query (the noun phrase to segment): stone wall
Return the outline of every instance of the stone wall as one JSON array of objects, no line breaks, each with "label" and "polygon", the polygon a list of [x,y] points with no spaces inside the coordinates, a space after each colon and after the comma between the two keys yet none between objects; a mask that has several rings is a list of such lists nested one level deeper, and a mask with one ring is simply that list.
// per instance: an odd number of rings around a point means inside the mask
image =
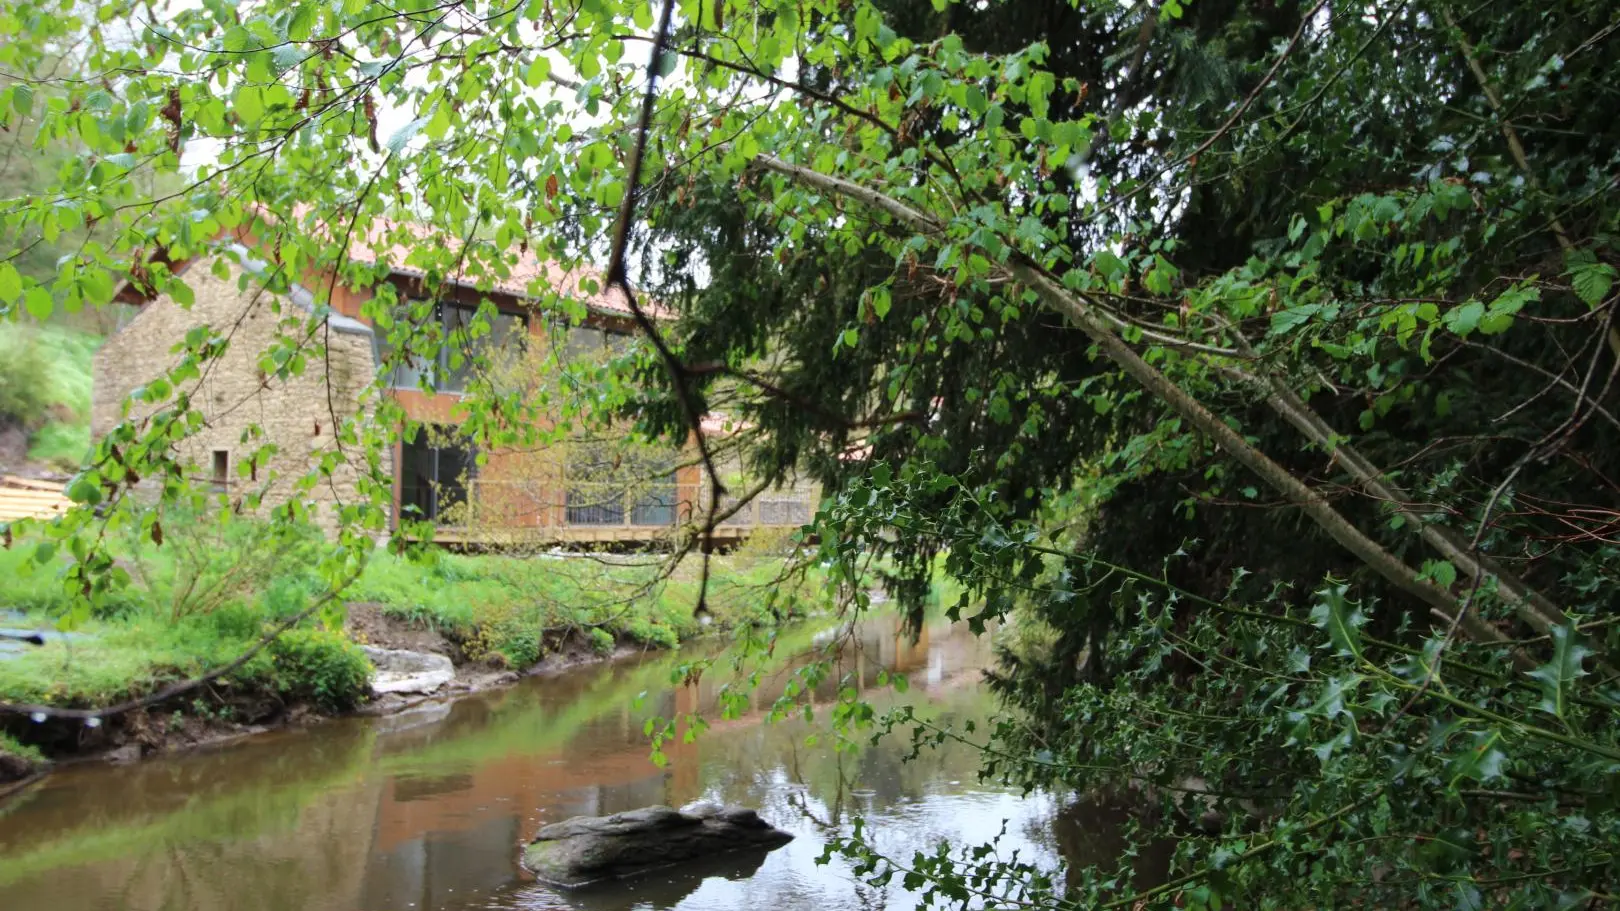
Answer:
[{"label": "stone wall", "polygon": [[[332,415],[343,421],[361,412],[361,393],[377,372],[370,328],[341,315],[304,344],[305,373],[283,381],[267,376],[258,368],[261,357],[281,336],[301,337],[310,302],[271,295],[235,260],[226,256],[227,277],[215,276],[209,262],[194,263],[184,274],[196,301],[187,309],[166,295],[153,300],[95,353],[91,431],[99,438],[123,419],[122,406],[129,393],[175,367],[181,356],[174,351],[192,327],[207,324],[229,339],[226,354],[205,366],[203,377],[183,384],[208,424],[176,447],[190,477],[203,482],[213,480],[218,452],[227,460],[228,491],[233,498],[262,489],[264,508],[288,501],[296,480],[311,471],[324,455],[337,449]],[[330,479],[322,479],[305,497],[315,505],[318,522],[330,532],[336,527],[336,507],[359,499],[357,483],[366,459],[350,447]],[[278,452],[250,478],[237,473],[249,454],[267,442],[275,443]],[[134,402],[129,417],[138,421],[159,408]],[[392,452],[383,452],[383,471],[392,476]]]}]

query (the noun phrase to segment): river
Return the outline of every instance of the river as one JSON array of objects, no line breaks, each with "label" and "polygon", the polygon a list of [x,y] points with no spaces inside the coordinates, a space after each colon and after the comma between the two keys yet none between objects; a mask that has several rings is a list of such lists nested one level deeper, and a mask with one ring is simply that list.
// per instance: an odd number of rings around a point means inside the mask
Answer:
[{"label": "river", "polygon": [[[812,728],[801,721],[765,723],[757,711],[721,722],[714,704],[731,672],[718,665],[692,684],[671,685],[671,671],[694,652],[630,658],[380,718],[349,718],[262,735],[209,751],[159,758],[121,768],[95,763],[66,768],[0,808],[0,909],[10,911],[452,911],[480,909],[900,909],[920,903],[896,883],[881,891],[862,885],[842,859],[818,865],[828,830],[864,816],[883,852],[905,858],[940,842],[985,842],[1006,823],[997,850],[1056,869],[1065,854],[1101,858],[1114,848],[1105,825],[1082,825],[1051,796],[1021,794],[977,781],[978,756],[966,747],[933,749],[908,762],[909,743],[898,734],[854,752],[834,751],[827,736],[807,744]],[[545,823],[655,804],[681,805],[699,798],[746,804],[798,837],[763,859],[649,877],[610,888],[566,894],[532,881],[515,864],[520,845]],[[950,725],[990,717],[994,702],[978,682],[990,645],[959,626],[931,625],[915,644],[888,618],[868,621],[837,658],[880,710],[907,702]],[[714,720],[696,740],[669,745],[663,767],[652,763],[643,720],[695,710]],[[765,696],[779,694],[802,657],[771,669],[759,687]],[[904,672],[910,685],[905,694],[875,684],[882,668]],[[783,655],[810,652],[812,636],[806,629],[784,638]],[[823,703],[836,693],[836,674],[815,692]]]}]

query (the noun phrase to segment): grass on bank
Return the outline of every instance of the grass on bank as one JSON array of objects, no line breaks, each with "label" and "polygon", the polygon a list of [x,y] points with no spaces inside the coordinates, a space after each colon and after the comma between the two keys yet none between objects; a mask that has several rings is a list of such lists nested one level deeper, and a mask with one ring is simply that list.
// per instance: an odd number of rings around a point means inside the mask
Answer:
[{"label": "grass on bank", "polygon": [[44,764],[47,760],[43,753],[33,746],[22,742],[4,732],[0,732],[0,757],[8,755],[15,757],[32,766]]},{"label": "grass on bank", "polygon": [[[379,603],[386,614],[437,630],[459,645],[468,658],[515,669],[533,665],[566,639],[583,639],[605,652],[621,641],[660,648],[736,624],[777,622],[800,612],[788,595],[812,596],[820,585],[815,579],[783,581],[781,557],[746,553],[713,559],[706,622],[697,616],[699,560],[690,560],[665,579],[659,560],[572,555],[462,556],[434,552],[415,560],[379,553],[345,599]],[[124,542],[116,549],[133,580],[128,588],[64,637],[0,662],[0,701],[88,708],[112,704],[212,670],[239,657],[271,625],[306,609],[323,587],[310,569],[324,543],[316,534],[272,535],[261,522],[227,518],[164,523],[169,532],[162,548],[145,541]],[[265,706],[302,701],[331,712],[348,709],[366,697],[369,668],[362,652],[344,634],[311,617],[202,694],[194,713],[264,710]],[[7,625],[47,626],[66,613],[71,601],[52,567],[33,568],[28,547],[0,549],[0,609],[24,614]]]},{"label": "grass on bank", "polygon": [[[470,658],[522,668],[542,659],[547,643],[571,634],[587,636],[605,651],[620,641],[667,648],[705,632],[705,618],[697,617],[701,561],[689,559],[665,579],[666,568],[658,558],[617,558],[591,555],[471,556],[440,554],[424,561],[379,554],[350,592],[348,600],[378,602],[386,614],[440,631],[461,645]],[[744,623],[770,623],[801,614],[815,580],[783,577],[783,559],[741,555],[712,558],[706,603],[708,624],[723,630]]]}]

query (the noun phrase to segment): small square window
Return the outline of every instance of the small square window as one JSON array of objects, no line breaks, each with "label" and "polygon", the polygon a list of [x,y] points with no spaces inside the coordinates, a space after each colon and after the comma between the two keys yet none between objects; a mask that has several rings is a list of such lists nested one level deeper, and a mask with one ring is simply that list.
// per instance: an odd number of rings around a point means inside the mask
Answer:
[{"label": "small square window", "polygon": [[229,455],[227,450],[213,450],[212,455],[212,483],[216,490],[222,492],[228,487],[229,477]]}]

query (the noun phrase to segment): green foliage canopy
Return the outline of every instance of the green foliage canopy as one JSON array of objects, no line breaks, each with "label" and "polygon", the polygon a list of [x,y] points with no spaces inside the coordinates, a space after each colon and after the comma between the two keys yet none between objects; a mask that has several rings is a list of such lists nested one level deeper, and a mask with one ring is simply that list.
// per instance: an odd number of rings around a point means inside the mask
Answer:
[{"label": "green foliage canopy", "polygon": [[[412,211],[460,243],[420,245],[405,227],[383,229],[433,285],[460,272],[493,283],[525,247],[572,261],[598,249],[627,193],[639,194],[640,282],[681,314],[669,340],[685,371],[641,360],[638,384],[610,377],[579,419],[633,418],[648,433],[684,437],[688,416],[671,373],[762,431],[755,471],[812,470],[837,491],[816,521],[826,558],[837,568],[886,552],[902,599],[919,603],[938,554],[986,622],[1011,615],[1052,630],[1049,648],[1008,655],[996,685],[1024,714],[990,732],[991,771],[1038,787],[1139,788],[1174,820],[1192,797],[1218,810],[1216,832],[1185,833],[1172,880],[1134,894],[1120,871],[1088,870],[1068,898],[1085,906],[1568,905],[1603,898],[1615,875],[1612,518],[1616,513],[1615,149],[1613,13],[1605,3],[1236,3],[681,2],[650,118],[643,185],[626,187],[656,9],[639,2],[206,2],[154,21],[143,4],[102,3],[88,21],[69,3],[22,0],[0,14],[0,70],[30,73],[58,41],[85,39],[89,79],[18,79],[0,90],[0,112],[87,150],[47,192],[18,195],[4,209],[8,236],[55,235],[122,216],[44,280],[0,261],[0,304],[16,309],[106,303],[120,278],[160,248],[179,262],[250,222],[272,242],[283,277],[335,262],[347,283],[375,284],[388,267],[347,260],[347,236],[387,212]],[[149,522],[121,496],[133,476],[177,478],[172,443],[199,425],[186,388],[228,340],[198,335],[145,400],[173,406],[109,435],[73,489],[85,507],[114,501],[107,518],[81,511],[53,529],[81,558],[71,582],[92,598],[118,577],[83,534],[97,521]],[[953,901],[995,890],[1039,905],[1061,897],[1026,869],[967,856],[880,858],[858,832],[841,844],[875,876],[912,875]],[[400,415],[383,406],[377,425],[349,421],[341,436],[372,472],[327,574],[338,581],[385,526],[388,483],[376,457]],[[475,385],[467,428],[496,444],[534,436],[534,401]],[[442,342],[384,293],[367,311],[399,350],[430,351]],[[277,376],[318,365],[318,315],[265,359]],[[187,188],[153,199],[130,175],[183,171]],[[155,264],[141,279],[186,301],[184,279]],[[975,736],[894,718],[920,738]],[[578,318],[578,305],[537,286],[546,307]]]}]

